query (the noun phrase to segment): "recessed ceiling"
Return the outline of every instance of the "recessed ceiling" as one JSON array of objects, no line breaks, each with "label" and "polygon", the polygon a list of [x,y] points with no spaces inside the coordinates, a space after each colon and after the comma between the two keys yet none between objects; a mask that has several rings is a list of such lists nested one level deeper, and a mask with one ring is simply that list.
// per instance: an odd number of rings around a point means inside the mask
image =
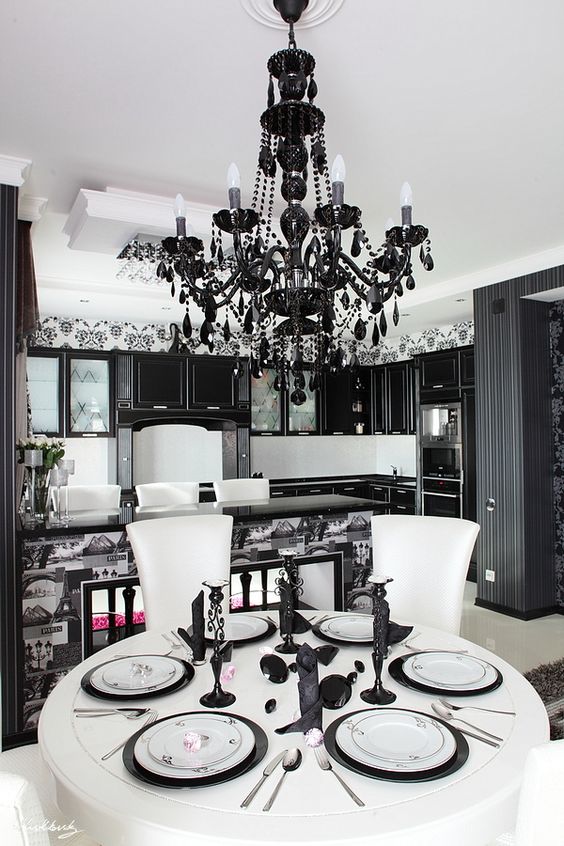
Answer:
[{"label": "recessed ceiling", "polygon": [[[365,227],[378,244],[388,217],[399,218],[399,187],[408,178],[414,190],[414,220],[429,225],[436,270],[417,273],[418,289],[401,304],[412,316],[399,324],[402,332],[420,307],[432,312],[431,302],[453,302],[477,285],[500,280],[498,276],[523,265],[534,269],[564,262],[564,224],[562,150],[564,146],[564,110],[558,108],[564,86],[564,54],[561,48],[564,6],[559,0],[545,0],[541,8],[523,0],[477,0],[469,5],[442,0],[385,3],[381,0],[346,0],[334,15],[316,26],[297,30],[298,45],[314,53],[319,106],[325,111],[329,156],[342,152],[347,164],[346,199],[362,208]],[[74,292],[98,287],[100,299],[118,296],[111,257],[68,250],[62,229],[80,188],[104,190],[108,185],[172,198],[180,190],[190,202],[220,207],[226,203],[225,174],[229,161],[237,161],[242,174],[244,200],[250,200],[259,141],[259,115],[266,105],[268,56],[286,44],[283,31],[261,25],[232,0],[169,0],[164,6],[148,0],[101,2],[2,0],[0,78],[12,81],[0,88],[0,153],[31,159],[34,165],[22,192],[49,200],[48,211],[35,227],[37,273],[43,290]],[[123,319],[134,319],[144,292],[129,285],[123,295]],[[43,308],[54,298],[40,294]]]}]

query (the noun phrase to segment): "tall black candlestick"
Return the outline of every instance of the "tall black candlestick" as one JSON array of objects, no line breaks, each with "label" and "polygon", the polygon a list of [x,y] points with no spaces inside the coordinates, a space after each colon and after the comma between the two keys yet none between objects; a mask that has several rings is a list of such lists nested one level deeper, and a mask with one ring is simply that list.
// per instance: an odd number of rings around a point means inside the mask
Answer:
[{"label": "tall black candlestick", "polygon": [[374,575],[367,580],[374,586],[372,595],[373,617],[373,647],[372,658],[375,674],[375,682],[373,688],[362,691],[360,695],[362,700],[371,704],[385,705],[390,704],[396,700],[396,695],[383,687],[381,677],[384,661],[387,656],[388,648],[387,640],[389,619],[389,605],[386,599],[386,584],[393,580],[384,576]]},{"label": "tall black candlestick", "polygon": [[222,612],[221,604],[224,598],[223,590],[229,583],[223,580],[215,580],[213,581],[204,581],[203,584],[210,589],[210,606],[208,610],[207,630],[213,634],[213,652],[210,662],[214,677],[214,685],[213,690],[201,697],[200,702],[203,706],[213,708],[221,708],[233,704],[236,700],[235,695],[222,689],[220,677],[224,658],[223,651],[225,647],[225,634],[224,630],[225,622]]},{"label": "tall black candlestick", "polygon": [[297,564],[295,560],[296,553],[295,549],[283,549],[278,550],[283,560],[283,569],[276,581],[277,591],[280,597],[280,629],[284,641],[275,647],[276,652],[287,654],[297,653],[301,644],[296,644],[293,639],[294,615],[298,602],[299,597],[303,592],[303,581],[299,576]]}]

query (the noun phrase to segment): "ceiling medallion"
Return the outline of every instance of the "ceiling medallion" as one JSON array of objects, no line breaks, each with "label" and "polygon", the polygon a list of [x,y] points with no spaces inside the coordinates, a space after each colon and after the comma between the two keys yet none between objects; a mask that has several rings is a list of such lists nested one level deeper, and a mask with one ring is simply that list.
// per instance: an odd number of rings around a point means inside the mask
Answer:
[{"label": "ceiling medallion", "polygon": [[[427,227],[413,223],[411,187],[405,182],[400,193],[401,224],[396,226],[390,221],[381,245],[373,247],[361,221],[361,209],[345,202],[345,164],[340,154],[328,168],[325,138],[325,115],[315,103],[318,92],[313,55],[297,47],[293,26],[307,5],[307,0],[273,0],[276,7],[289,26],[288,45],[268,59],[267,107],[260,117],[261,133],[257,168],[250,207],[243,208],[238,167],[231,163],[227,174],[229,206],[213,214],[210,259],[205,258],[203,244],[186,222],[183,198],[178,194],[175,209],[177,233],[162,242],[164,254],[156,269],[157,276],[170,284],[171,295],[187,308],[182,330],[186,337],[192,336],[190,305],[200,309],[203,316],[198,338],[212,352],[217,331],[229,342],[232,323],[249,338],[251,349],[251,374],[258,379],[266,365],[277,369],[275,388],[304,387],[304,362],[312,361],[308,371],[310,391],[320,388],[322,372],[359,367],[358,356],[341,341],[351,333],[358,343],[370,336],[374,347],[387,332],[386,302],[393,300],[392,319],[396,326],[400,318],[398,298],[415,287],[412,264],[412,250],[418,248],[420,260],[425,270],[433,270]],[[275,229],[273,213],[277,176],[281,176],[279,188],[286,205],[280,217],[279,232]],[[314,207],[312,215],[302,204],[308,193],[308,181],[313,189]],[[229,246],[224,246],[224,235],[229,236]]]},{"label": "ceiling medallion", "polygon": [[[335,15],[343,5],[344,0],[310,0],[300,19],[296,24],[296,28],[307,29],[325,22]],[[277,29],[286,29],[287,25],[274,6],[272,0],[240,0],[242,7],[253,19],[266,26]]]}]

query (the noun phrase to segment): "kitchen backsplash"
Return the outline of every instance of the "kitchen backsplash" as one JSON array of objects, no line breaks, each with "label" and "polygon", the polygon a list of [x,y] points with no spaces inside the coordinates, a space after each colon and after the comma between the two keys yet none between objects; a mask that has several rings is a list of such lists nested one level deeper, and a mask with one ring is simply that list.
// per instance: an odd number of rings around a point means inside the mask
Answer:
[{"label": "kitchen backsplash", "polygon": [[380,474],[392,475],[391,464],[397,466],[399,475],[416,476],[416,436],[353,436],[309,436],[305,437],[295,436],[282,437],[270,436],[255,436],[251,438],[251,466],[253,472],[262,472],[265,478],[275,479],[311,477]]},{"label": "kitchen backsplash", "polygon": [[[168,351],[172,341],[170,324],[141,324],[105,320],[91,321],[80,318],[71,319],[52,316],[43,316],[33,342],[38,346],[57,348],[66,347],[76,349],[109,350],[115,349],[149,351]],[[451,325],[443,326],[383,341],[375,348],[357,341],[348,341],[344,345],[350,349],[355,349],[362,364],[376,364],[408,359],[418,354],[472,344],[474,339],[474,329],[472,320]],[[249,336],[234,333],[227,344],[218,331],[214,353],[229,355],[247,355],[249,351]],[[208,353],[208,348],[199,342],[197,331],[192,338],[186,342],[189,352],[195,354]]]}]

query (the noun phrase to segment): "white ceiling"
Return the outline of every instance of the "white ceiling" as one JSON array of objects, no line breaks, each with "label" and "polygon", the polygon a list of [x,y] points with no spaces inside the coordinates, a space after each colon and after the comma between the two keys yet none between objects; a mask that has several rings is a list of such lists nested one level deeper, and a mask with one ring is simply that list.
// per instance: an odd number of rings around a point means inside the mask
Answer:
[{"label": "white ceiling", "polygon": [[[471,288],[564,262],[564,170],[561,164],[564,141],[564,110],[560,107],[564,85],[564,4],[559,0],[472,0],[401,0],[345,0],[334,16],[318,26],[298,31],[298,44],[317,58],[318,103],[327,116],[326,134],[330,158],[341,151],[347,163],[346,199],[362,208],[365,226],[378,244],[388,216],[399,218],[399,186],[407,178],[414,189],[414,220],[429,226],[436,265],[432,273],[417,271],[418,289],[400,304],[413,316],[399,322],[401,332],[471,316]],[[103,190],[108,186],[172,197],[180,190],[190,202],[222,206],[226,203],[225,172],[230,160],[238,161],[243,183],[243,200],[250,199],[259,140],[258,118],[266,103],[268,56],[285,45],[284,32],[264,26],[246,14],[239,0],[119,0],[2,0],[0,7],[0,79],[0,153],[31,159],[34,165],[22,192],[48,199],[48,210],[35,226],[35,251],[42,312],[168,321],[180,313],[166,293],[115,281],[116,264],[110,256],[69,250],[62,229],[80,188]]]}]

